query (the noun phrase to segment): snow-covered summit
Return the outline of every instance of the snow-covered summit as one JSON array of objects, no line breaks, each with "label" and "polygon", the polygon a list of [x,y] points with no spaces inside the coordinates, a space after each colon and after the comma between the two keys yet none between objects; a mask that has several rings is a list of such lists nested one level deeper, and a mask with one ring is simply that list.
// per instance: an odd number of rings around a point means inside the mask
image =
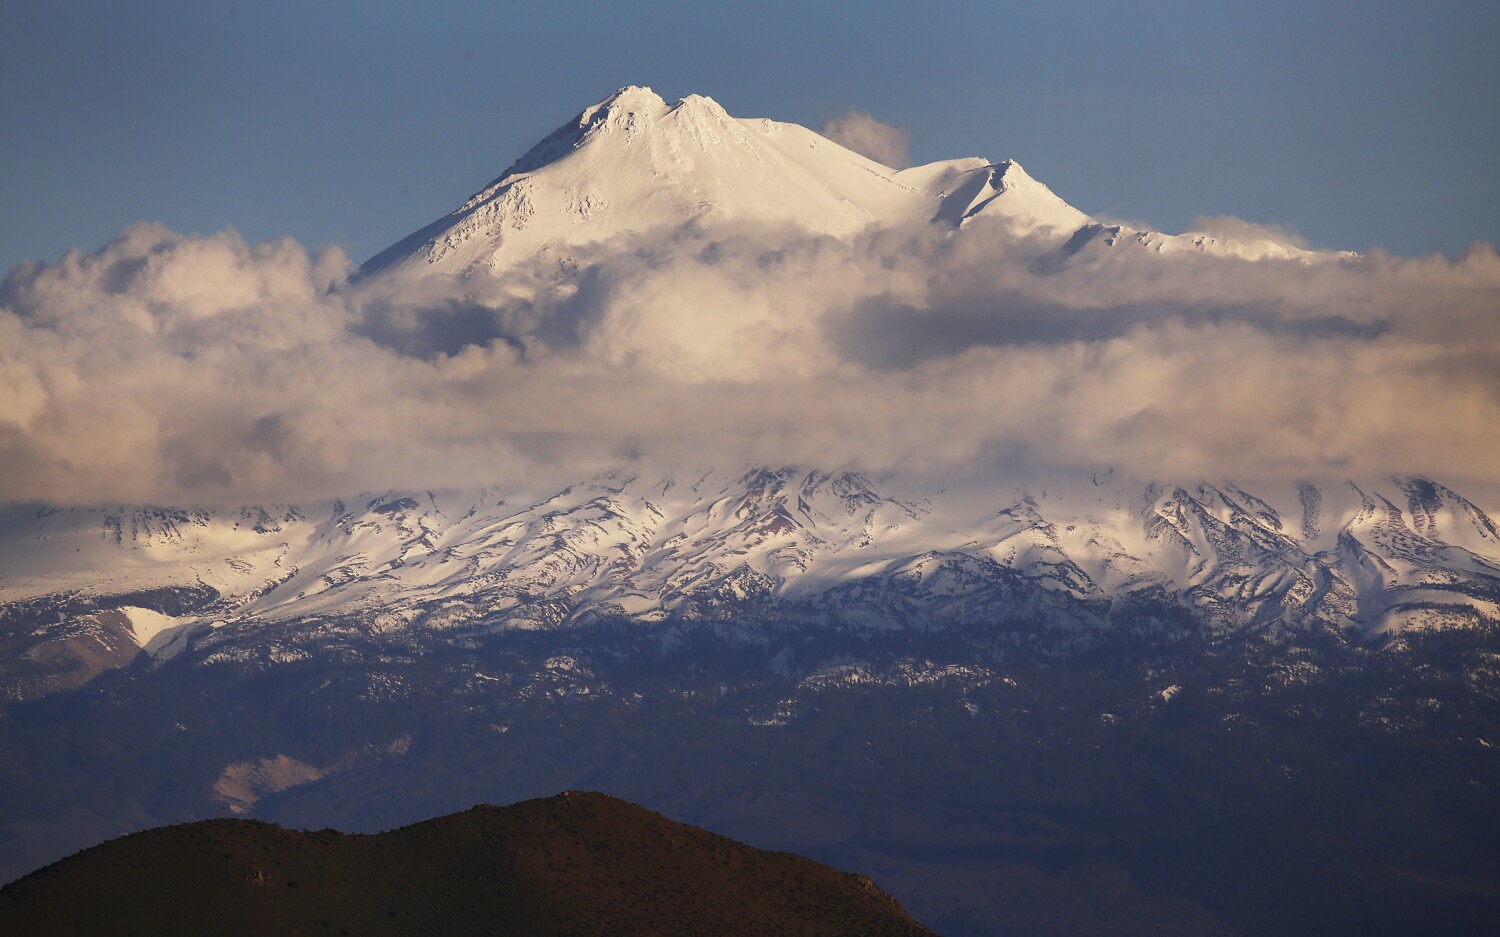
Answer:
[{"label": "snow-covered summit", "polygon": [[999,218],[1005,220],[1020,234],[1030,234],[1042,231],[1068,235],[1093,222],[1091,218],[1054,194],[1048,187],[1034,179],[1013,159],[994,164],[988,164],[963,172],[942,198],[935,220],[960,226],[982,215],[988,219]]},{"label": "snow-covered summit", "polygon": [[1068,205],[1013,162],[992,163],[983,159],[954,160],[896,171],[795,124],[733,117],[711,98],[694,94],[670,104],[647,87],[624,87],[586,109],[538,143],[500,176],[453,211],[369,260],[365,272],[405,266],[452,274],[503,270],[542,254],[564,259],[572,249],[624,234],[663,228],[743,222],[788,226],[807,233],[846,237],[871,226],[923,222],[965,224],[980,215],[1006,219],[1022,233],[1051,230],[1065,238],[1092,219]]},{"label": "snow-covered summit", "polygon": [[424,266],[435,272],[460,274],[507,268],[547,251],[563,258],[570,249],[629,233],[688,224],[739,221],[793,225],[814,233],[845,236],[886,215],[914,195],[892,179],[892,171],[795,125],[734,119],[709,98],[694,95],[669,105],[649,89],[629,86],[588,107],[532,149],[503,174],[454,211],[371,259],[365,271],[400,266]]},{"label": "snow-covered summit", "polygon": [[450,275],[505,271],[538,259],[569,267],[577,252],[623,235],[750,224],[781,227],[807,234],[846,238],[871,228],[930,223],[959,231],[977,224],[994,232],[999,224],[1012,235],[1052,242],[1062,258],[1118,249],[1168,254],[1194,252],[1250,260],[1280,259],[1307,262],[1347,255],[1306,250],[1272,239],[1196,232],[1174,235],[1102,223],[1067,203],[1013,160],[957,159],[897,171],[793,123],[733,117],[711,98],[693,93],[671,104],[649,88],[630,85],[581,110],[455,210],[381,252],[363,265],[365,274],[395,268]]}]

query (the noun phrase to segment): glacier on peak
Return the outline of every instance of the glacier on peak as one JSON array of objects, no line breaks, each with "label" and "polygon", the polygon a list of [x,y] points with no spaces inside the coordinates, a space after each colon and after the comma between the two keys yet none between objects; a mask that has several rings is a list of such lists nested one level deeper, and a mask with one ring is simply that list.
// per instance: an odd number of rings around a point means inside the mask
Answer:
[{"label": "glacier on peak", "polygon": [[670,104],[649,88],[629,85],[579,112],[455,210],[371,258],[362,269],[367,274],[394,267],[457,275],[505,271],[549,249],[563,252],[624,234],[718,222],[746,221],[788,226],[802,232],[844,238],[873,227],[951,220],[955,227],[981,215],[1010,222],[1023,236],[1040,232],[1066,237],[1092,219],[1070,206],[1014,163],[971,158],[894,170],[793,123],[732,117],[714,99],[694,93]]},{"label": "glacier on peak", "polygon": [[1247,260],[1283,259],[1307,263],[1350,256],[1342,253],[1316,252],[1252,233],[1189,232],[1177,235],[1102,223],[1067,203],[1013,160],[958,159],[895,170],[796,124],[734,117],[709,96],[690,94],[671,104],[647,86],[626,86],[580,111],[458,208],[372,257],[361,269],[365,275],[391,269],[453,275],[505,272],[547,253],[564,260],[575,250],[625,235],[743,222],[782,226],[806,234],[847,238],[870,229],[925,224],[961,229],[975,223],[1006,225],[1012,235],[1053,242],[1061,259],[1121,246],[1163,254],[1194,252]]}]

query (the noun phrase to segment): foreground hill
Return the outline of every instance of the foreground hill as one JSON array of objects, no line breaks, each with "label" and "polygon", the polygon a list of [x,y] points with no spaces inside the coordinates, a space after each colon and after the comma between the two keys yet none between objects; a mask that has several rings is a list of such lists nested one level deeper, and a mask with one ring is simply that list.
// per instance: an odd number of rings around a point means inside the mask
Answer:
[{"label": "foreground hill", "polygon": [[803,934],[930,935],[867,878],[841,872],[793,854],[761,851],[598,793],[566,793],[502,808],[487,805],[378,835],[294,831],[255,821],[215,820],[157,829],[112,841],[32,874],[0,891],[0,932],[12,934],[469,934]]}]

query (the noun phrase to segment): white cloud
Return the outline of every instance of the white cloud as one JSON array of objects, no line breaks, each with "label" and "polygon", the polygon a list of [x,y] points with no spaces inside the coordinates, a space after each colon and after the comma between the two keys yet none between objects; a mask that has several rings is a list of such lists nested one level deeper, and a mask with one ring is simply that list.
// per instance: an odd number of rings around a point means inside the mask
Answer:
[{"label": "white cloud", "polygon": [[1242,241],[1268,241],[1272,243],[1306,249],[1309,245],[1305,238],[1289,226],[1267,223],[1253,223],[1231,216],[1197,216],[1190,223],[1190,230]]},{"label": "white cloud", "polygon": [[852,109],[844,114],[825,123],[818,132],[824,137],[891,168],[902,169],[910,165],[908,150],[909,141],[907,133],[899,127],[880,121],[867,112]]},{"label": "white cloud", "polygon": [[1456,481],[1500,475],[1500,365],[1500,257],[1484,246],[1459,259],[1370,257],[1315,266],[1112,249],[1056,269],[1034,246],[976,226],[957,235],[931,228],[883,232],[849,243],[750,227],[598,245],[572,279],[546,279],[524,269],[505,279],[461,281],[382,277],[349,284],[347,259],[334,250],[312,255],[290,240],[250,246],[231,233],[195,238],[137,225],[100,251],[18,268],[0,286],[0,501],[183,503],[295,500],[383,488],[566,483],[630,457],[697,464],[794,463],[840,468],[970,471],[975,465],[1110,466],[1143,479],[1296,478],[1423,472]]}]

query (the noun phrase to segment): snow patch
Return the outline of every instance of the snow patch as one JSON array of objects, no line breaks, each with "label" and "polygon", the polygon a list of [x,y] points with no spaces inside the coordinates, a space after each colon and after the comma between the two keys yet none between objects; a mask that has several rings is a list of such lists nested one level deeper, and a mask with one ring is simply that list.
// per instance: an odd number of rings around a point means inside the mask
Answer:
[{"label": "snow patch", "polygon": [[174,657],[186,648],[191,633],[200,622],[196,617],[177,618],[149,609],[132,606],[122,606],[119,610],[130,621],[132,638],[142,650],[159,662]]}]

